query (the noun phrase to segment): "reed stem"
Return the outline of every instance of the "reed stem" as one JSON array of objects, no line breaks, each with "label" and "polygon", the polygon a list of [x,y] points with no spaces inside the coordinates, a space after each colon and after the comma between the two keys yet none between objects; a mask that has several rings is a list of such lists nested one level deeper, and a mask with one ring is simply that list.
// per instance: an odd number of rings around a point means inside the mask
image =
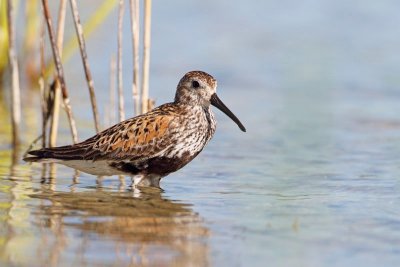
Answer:
[{"label": "reed stem", "polygon": [[[52,108],[51,113],[51,122],[50,127],[49,146],[52,147],[56,146],[57,136],[58,132],[59,118],[61,98],[61,92],[60,83],[56,81],[58,77],[55,77],[55,84],[50,88],[54,90],[53,110]],[[61,0],[58,12],[57,33],[57,47],[61,58],[62,55],[63,45],[63,40],[65,24],[66,8],[66,0]]]},{"label": "reed stem", "polygon": [[109,95],[109,99],[108,110],[106,110],[106,115],[107,119],[106,126],[110,126],[114,124],[116,122],[115,113],[115,86],[116,64],[115,57],[113,54],[110,61],[110,76]]},{"label": "reed stem", "polygon": [[40,60],[40,68],[39,85],[40,93],[41,97],[40,98],[42,114],[42,147],[43,149],[46,145],[47,135],[47,126],[49,111],[47,108],[46,102],[45,91],[45,80],[44,76],[45,72],[45,55],[44,57],[45,49],[45,23],[43,19],[42,19],[40,27],[40,42],[39,46]]},{"label": "reed stem", "polygon": [[150,52],[151,30],[151,12],[152,0],[144,0],[144,30],[143,53],[143,62],[142,75],[143,73],[142,82],[141,94],[142,100],[142,113],[146,113],[148,110],[148,102],[149,82],[149,78],[150,56]]},{"label": "reed stem", "polygon": [[94,84],[87,57],[86,48],[85,42],[83,34],[82,25],[81,26],[76,0],[69,0],[70,3],[75,25],[76,32],[78,39],[81,55],[82,60],[84,68],[86,79],[88,86],[90,97],[96,132],[100,132],[100,126],[99,117],[96,99],[95,95]]},{"label": "reed stem", "polygon": [[130,9],[132,40],[132,45],[133,67],[133,73],[132,92],[134,107],[134,115],[136,116],[140,114],[139,95],[139,0],[130,0]]},{"label": "reed stem", "polygon": [[8,25],[9,47],[9,62],[11,69],[12,80],[11,105],[12,136],[13,142],[13,147],[18,147],[20,135],[19,131],[21,116],[20,92],[19,77],[19,73],[17,57],[15,43],[15,17],[12,0],[7,0],[7,11]]},{"label": "reed stem", "polygon": [[118,100],[119,106],[118,104],[119,110],[119,121],[123,121],[125,119],[124,106],[123,86],[122,65],[122,26],[123,22],[124,6],[124,1],[120,0],[119,3],[118,25],[118,59],[117,57],[118,65],[118,70],[117,68],[118,76],[117,82],[118,84],[118,88],[119,102]]},{"label": "reed stem", "polygon": [[72,111],[68,94],[67,88],[65,83],[63,67],[61,61],[60,55],[57,47],[53,29],[51,16],[49,11],[48,2],[47,0],[42,0],[44,15],[46,19],[47,26],[51,44],[53,55],[54,63],[56,67],[59,83],[60,81],[62,95],[64,104],[64,107],[66,111],[70,126],[71,133],[74,144],[78,142],[77,132],[76,130],[75,121],[73,117]]}]

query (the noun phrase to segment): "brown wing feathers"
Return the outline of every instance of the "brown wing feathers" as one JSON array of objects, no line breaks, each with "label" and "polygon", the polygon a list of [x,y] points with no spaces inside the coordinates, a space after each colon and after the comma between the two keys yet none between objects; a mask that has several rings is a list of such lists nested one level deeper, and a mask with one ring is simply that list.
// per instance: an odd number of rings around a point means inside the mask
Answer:
[{"label": "brown wing feathers", "polygon": [[[133,160],[138,158],[147,157],[162,150],[163,146],[161,140],[168,130],[170,123],[174,117],[170,112],[157,108],[150,113],[130,119],[115,125],[92,137],[80,143],[73,145],[50,148],[45,148],[38,150],[30,151],[29,154],[36,157],[26,158],[26,160],[35,161],[44,158],[51,158],[67,160],[88,160],[111,159],[124,159]],[[167,107],[167,111],[172,111],[172,110]]]},{"label": "brown wing feathers", "polygon": [[148,116],[144,117],[140,117],[134,121],[125,124],[121,124],[118,128],[109,133],[105,133],[100,136],[93,145],[91,149],[88,150],[84,156],[84,159],[90,159],[94,160],[104,158],[136,160],[135,159],[147,157],[161,150],[160,141],[166,133],[169,125],[173,118],[173,116]]}]

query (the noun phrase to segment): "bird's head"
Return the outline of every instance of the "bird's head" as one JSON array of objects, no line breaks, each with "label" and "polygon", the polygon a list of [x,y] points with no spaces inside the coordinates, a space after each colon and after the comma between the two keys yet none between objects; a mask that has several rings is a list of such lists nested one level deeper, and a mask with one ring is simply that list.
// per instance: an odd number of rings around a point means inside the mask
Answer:
[{"label": "bird's head", "polygon": [[228,116],[238,125],[241,130],[245,132],[246,130],[245,128],[239,120],[224,104],[219,98],[216,93],[217,82],[216,79],[207,73],[202,71],[190,71],[184,75],[178,84],[176,93],[175,98],[175,103],[181,103],[192,106],[196,106],[199,105],[203,107],[208,108],[210,104],[218,108]]}]

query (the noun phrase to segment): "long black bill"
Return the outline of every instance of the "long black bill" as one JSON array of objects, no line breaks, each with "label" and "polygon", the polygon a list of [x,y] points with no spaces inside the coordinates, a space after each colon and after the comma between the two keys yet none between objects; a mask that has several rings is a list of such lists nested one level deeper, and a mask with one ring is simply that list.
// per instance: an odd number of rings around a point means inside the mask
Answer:
[{"label": "long black bill", "polygon": [[211,97],[211,104],[219,109],[223,112],[235,122],[243,132],[247,132],[245,128],[239,120],[219,98],[215,92]]}]

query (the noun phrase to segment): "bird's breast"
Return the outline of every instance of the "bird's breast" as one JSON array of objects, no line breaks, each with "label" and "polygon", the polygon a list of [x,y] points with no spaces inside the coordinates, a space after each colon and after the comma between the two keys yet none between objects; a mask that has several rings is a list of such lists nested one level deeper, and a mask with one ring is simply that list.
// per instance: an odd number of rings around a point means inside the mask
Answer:
[{"label": "bird's breast", "polygon": [[182,158],[185,154],[185,158],[191,159],[201,151],[204,147],[210,140],[215,133],[216,125],[215,119],[213,114],[210,109],[206,110],[200,107],[195,107],[187,112],[186,116],[182,119],[176,127],[174,127],[175,131],[180,131],[177,135],[176,143],[172,147],[168,154],[167,152],[167,157],[176,158]]}]

